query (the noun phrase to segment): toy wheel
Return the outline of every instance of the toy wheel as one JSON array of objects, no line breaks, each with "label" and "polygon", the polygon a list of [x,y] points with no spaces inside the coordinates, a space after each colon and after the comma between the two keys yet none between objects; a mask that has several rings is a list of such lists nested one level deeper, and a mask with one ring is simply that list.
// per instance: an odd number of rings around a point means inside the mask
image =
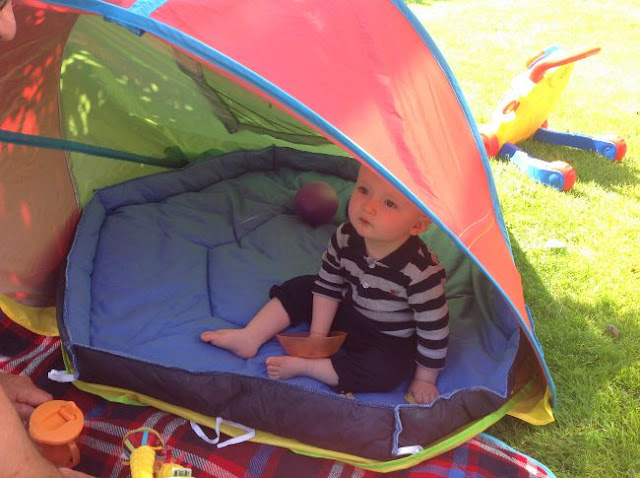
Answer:
[{"label": "toy wheel", "polygon": [[550,168],[561,173],[564,179],[562,190],[567,191],[572,189],[575,183],[576,179],[576,173],[573,167],[567,163],[563,161],[554,161],[549,164]]},{"label": "toy wheel", "polygon": [[486,134],[482,133],[481,135],[483,142],[484,146],[488,156],[493,157],[497,155],[500,148],[499,142],[497,136],[494,134]]},{"label": "toy wheel", "polygon": [[616,148],[616,153],[614,157],[614,161],[617,162],[623,161],[622,160],[626,153],[627,149],[627,145],[624,139],[622,138],[617,137],[612,139],[612,141],[614,144]]}]

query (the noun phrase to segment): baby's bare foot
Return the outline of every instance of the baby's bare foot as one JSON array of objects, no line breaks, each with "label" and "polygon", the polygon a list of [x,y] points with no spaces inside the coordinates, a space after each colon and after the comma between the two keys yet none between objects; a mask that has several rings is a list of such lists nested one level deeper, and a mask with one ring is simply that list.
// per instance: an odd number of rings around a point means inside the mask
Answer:
[{"label": "baby's bare foot", "polygon": [[220,329],[222,330],[208,331],[204,332],[200,335],[200,339],[213,345],[230,351],[240,357],[246,359],[254,357],[259,349],[260,344],[258,344],[252,339],[251,335],[247,333],[245,329]]},{"label": "baby's bare foot", "polygon": [[302,375],[306,375],[307,371],[307,360],[302,358],[290,356],[276,356],[266,358],[267,372],[268,377],[274,379],[286,379]]}]

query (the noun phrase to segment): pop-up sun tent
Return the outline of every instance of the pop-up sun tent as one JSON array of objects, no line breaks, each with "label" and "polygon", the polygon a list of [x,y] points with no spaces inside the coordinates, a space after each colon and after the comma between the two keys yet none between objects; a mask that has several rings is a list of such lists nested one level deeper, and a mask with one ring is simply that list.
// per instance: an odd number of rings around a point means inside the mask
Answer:
[{"label": "pop-up sun tent", "polygon": [[[77,385],[104,395],[152,404],[206,424],[216,417],[259,430],[254,439],[321,456],[330,456],[382,471],[401,468],[451,448],[488,427],[507,413],[539,425],[552,421],[553,386],[525,302],[482,142],[455,78],[431,38],[401,1],[325,0],[245,2],[178,0],[60,0],[14,4],[19,30],[15,41],[0,46],[1,84],[0,110],[2,257],[0,284],[3,310],[17,320],[30,321],[41,309],[26,306],[56,304],[64,351]],[[445,266],[451,329],[447,365],[437,382],[442,395],[429,405],[406,403],[406,385],[391,392],[344,396],[311,379],[269,380],[265,374],[264,357],[284,353],[276,340],[266,343],[254,359],[245,360],[199,341],[200,331],[244,325],[267,299],[268,288],[294,275],[317,272],[320,255],[337,223],[345,220],[345,206],[359,165],[376,170],[434,220],[424,238]],[[312,228],[293,213],[292,200],[299,186],[314,179],[329,182],[339,193],[340,207],[334,223]],[[230,425],[227,434],[241,433]]]}]

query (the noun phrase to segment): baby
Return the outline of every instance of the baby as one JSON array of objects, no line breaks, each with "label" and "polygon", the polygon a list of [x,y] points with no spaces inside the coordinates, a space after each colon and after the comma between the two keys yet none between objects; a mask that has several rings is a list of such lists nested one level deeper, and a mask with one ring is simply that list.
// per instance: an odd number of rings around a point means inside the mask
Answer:
[{"label": "baby", "polygon": [[243,358],[254,357],[261,345],[289,326],[311,318],[310,335],[326,336],[331,329],[348,332],[342,352],[330,358],[308,359],[290,356],[269,357],[266,361],[268,377],[275,379],[285,379],[297,376],[308,376],[327,384],[340,392],[381,392],[393,390],[406,380],[411,380],[409,393],[417,403],[428,403],[440,395],[435,383],[439,372],[444,367],[447,352],[449,315],[444,293],[445,276],[444,270],[419,236],[430,224],[429,219],[411,202],[376,173],[363,166],[360,170],[348,207],[350,221],[340,225],[331,238],[322,258],[322,266],[317,276],[296,277],[270,290],[270,300],[244,328],[208,331],[201,334],[202,340],[230,351]]}]

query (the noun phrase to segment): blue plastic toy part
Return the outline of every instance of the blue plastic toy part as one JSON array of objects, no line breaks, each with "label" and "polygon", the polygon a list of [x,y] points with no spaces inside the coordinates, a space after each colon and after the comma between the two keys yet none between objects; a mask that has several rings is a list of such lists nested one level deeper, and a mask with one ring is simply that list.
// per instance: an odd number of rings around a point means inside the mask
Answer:
[{"label": "blue plastic toy part", "polygon": [[618,145],[615,140],[598,139],[588,136],[579,134],[555,131],[543,128],[538,129],[533,138],[538,141],[550,144],[566,146],[594,152],[612,161],[616,161],[621,159],[618,149]]},{"label": "blue plastic toy part", "polygon": [[531,156],[520,148],[510,143],[505,143],[499,151],[498,156],[506,157],[533,179],[557,190],[564,191],[571,189],[575,181],[575,172],[571,166],[562,161],[546,162]]},{"label": "blue plastic toy part", "polygon": [[530,70],[538,63],[543,60],[548,58],[551,54],[559,50],[561,47],[554,45],[548,47],[539,53],[536,57],[532,58],[528,61],[527,68]]}]

